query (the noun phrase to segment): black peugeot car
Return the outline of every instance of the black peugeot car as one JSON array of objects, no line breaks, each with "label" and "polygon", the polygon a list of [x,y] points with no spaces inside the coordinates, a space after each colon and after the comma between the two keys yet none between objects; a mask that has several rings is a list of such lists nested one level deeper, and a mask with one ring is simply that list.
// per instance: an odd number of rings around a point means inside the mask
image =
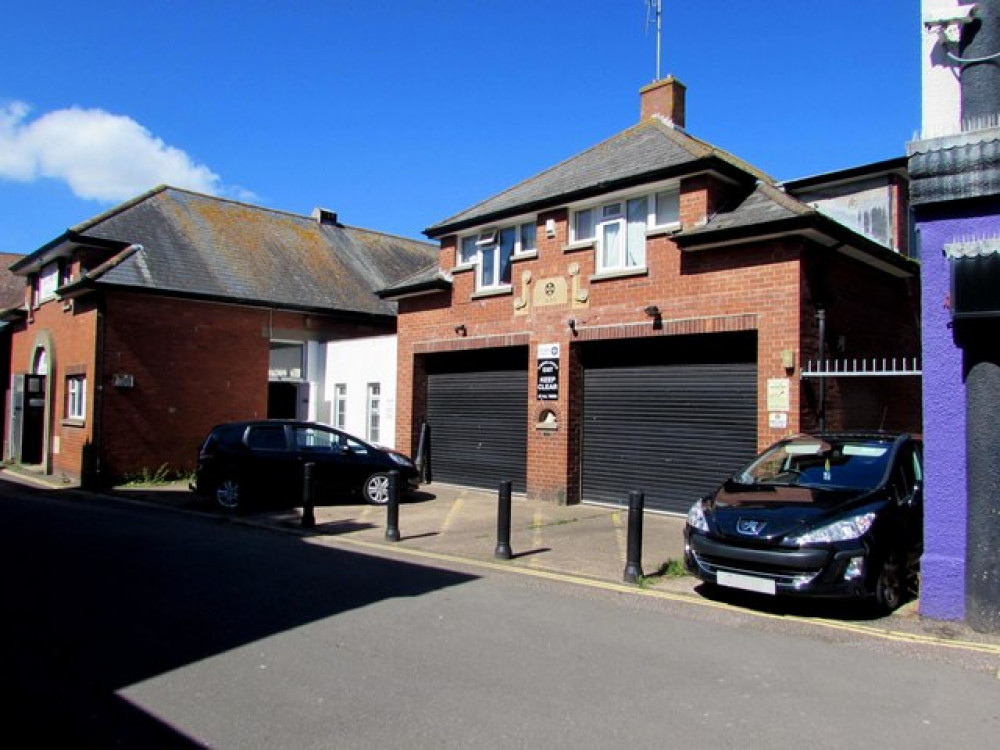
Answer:
[{"label": "black peugeot car", "polygon": [[901,605],[912,586],[922,550],[922,443],[915,436],[874,433],[824,433],[799,435],[779,441],[690,509],[685,528],[685,561],[688,571],[707,583],[766,594],[870,598],[885,613]]},{"label": "black peugeot car", "polygon": [[302,497],[304,465],[311,462],[314,493],[317,502],[358,493],[370,504],[385,504],[388,499],[389,470],[399,471],[401,493],[414,489],[419,485],[419,473],[411,459],[399,452],[376,446],[336,429],[317,423],[282,420],[228,422],[212,429],[200,448],[197,473],[192,489],[202,496],[210,497],[224,509],[235,510],[246,506],[247,502],[267,497],[296,501]]}]

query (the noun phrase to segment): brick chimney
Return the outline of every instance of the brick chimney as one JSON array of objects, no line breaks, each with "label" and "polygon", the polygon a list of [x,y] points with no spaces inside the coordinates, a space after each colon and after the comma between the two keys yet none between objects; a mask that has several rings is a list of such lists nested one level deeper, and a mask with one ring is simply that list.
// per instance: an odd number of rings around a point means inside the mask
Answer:
[{"label": "brick chimney", "polygon": [[645,86],[640,90],[641,104],[641,122],[655,115],[659,115],[667,119],[680,129],[685,127],[685,97],[686,87],[671,75],[664,79]]}]

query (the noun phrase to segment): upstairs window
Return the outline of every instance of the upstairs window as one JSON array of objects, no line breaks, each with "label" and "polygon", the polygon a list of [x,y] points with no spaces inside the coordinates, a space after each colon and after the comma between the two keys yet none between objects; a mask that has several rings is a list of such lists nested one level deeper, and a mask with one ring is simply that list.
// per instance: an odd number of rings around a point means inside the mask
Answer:
[{"label": "upstairs window", "polygon": [[477,290],[507,289],[511,284],[512,272],[512,261],[516,256],[537,253],[537,229],[534,221],[515,225],[484,230],[461,238],[459,243],[458,266],[475,266],[477,273]]},{"label": "upstairs window", "polygon": [[34,301],[36,305],[40,304],[54,297],[57,290],[61,284],[61,271],[59,262],[54,262],[44,265],[35,278],[35,290]]},{"label": "upstairs window", "polygon": [[649,230],[676,226],[679,220],[679,194],[677,190],[665,190],[651,194],[625,198],[577,210],[572,213],[570,236],[571,244],[595,244],[597,253],[597,273],[646,268],[646,235]]},{"label": "upstairs window", "polygon": [[658,227],[679,225],[679,192],[676,190],[658,191],[653,198],[655,213],[654,226]]}]

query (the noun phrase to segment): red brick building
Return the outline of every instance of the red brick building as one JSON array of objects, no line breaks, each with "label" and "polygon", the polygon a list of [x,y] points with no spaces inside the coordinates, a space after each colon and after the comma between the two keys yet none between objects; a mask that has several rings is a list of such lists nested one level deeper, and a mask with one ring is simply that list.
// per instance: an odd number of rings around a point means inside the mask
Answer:
[{"label": "red brick building", "polygon": [[102,481],[155,471],[186,472],[194,469],[199,443],[213,424],[236,419],[315,414],[316,384],[307,370],[325,366],[322,347],[329,342],[395,333],[395,305],[380,300],[373,291],[428,264],[433,249],[424,243],[341,225],[330,211],[317,210],[312,217],[299,216],[162,186],[78,226],[10,265],[24,288],[23,302],[2,312],[10,340],[11,385],[6,408],[6,460],[71,480]]},{"label": "red brick building", "polygon": [[919,380],[915,378],[813,376],[802,368],[812,360],[915,356],[919,350],[918,264],[908,256],[905,160],[898,160],[780,185],[750,165],[684,131],[684,86],[670,77],[642,90],[640,124],[426,230],[441,245],[437,265],[379,293],[399,302],[397,447],[413,450],[428,424],[434,480],[491,488],[504,479],[531,496],[561,502],[624,502],[630,489],[643,490],[649,506],[679,512],[758,450],[785,434],[820,427],[919,429]]}]

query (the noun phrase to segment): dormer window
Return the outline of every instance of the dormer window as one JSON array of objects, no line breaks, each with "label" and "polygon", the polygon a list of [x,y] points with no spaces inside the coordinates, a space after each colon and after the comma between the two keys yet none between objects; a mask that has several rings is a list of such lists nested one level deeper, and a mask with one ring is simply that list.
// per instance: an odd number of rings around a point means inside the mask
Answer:
[{"label": "dormer window", "polygon": [[55,297],[56,291],[61,284],[61,271],[59,262],[54,262],[44,265],[35,277],[35,288],[34,303],[36,306]]}]

